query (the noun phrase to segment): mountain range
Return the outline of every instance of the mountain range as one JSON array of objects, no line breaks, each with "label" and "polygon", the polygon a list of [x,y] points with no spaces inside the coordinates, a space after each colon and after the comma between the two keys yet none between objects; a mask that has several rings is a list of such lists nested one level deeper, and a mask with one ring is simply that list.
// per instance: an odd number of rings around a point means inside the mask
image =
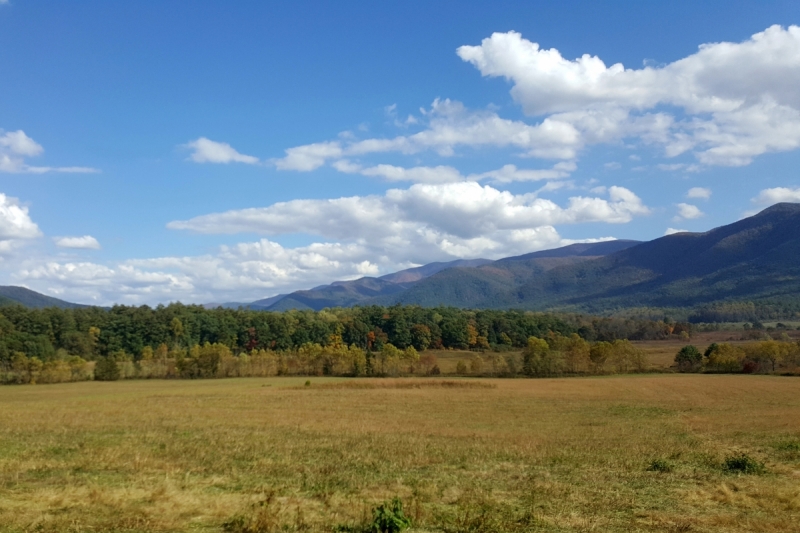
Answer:
[{"label": "mountain range", "polygon": [[[468,308],[515,308],[535,310],[567,310],[598,313],[619,309],[640,307],[687,308],[725,301],[789,302],[800,310],[800,204],[781,202],[755,215],[703,233],[677,233],[646,242],[619,240],[577,244],[493,261],[478,259],[433,263],[381,276],[342,281],[246,303],[206,304],[206,307],[242,307],[256,310],[321,309],[328,307],[406,304],[429,306],[445,305]],[[20,287],[0,287],[0,305],[19,303],[32,307],[76,307],[80,306]]]},{"label": "mountain range", "polygon": [[413,304],[425,306],[448,305],[473,308],[518,308],[535,310],[556,309],[596,312],[635,307],[691,307],[721,301],[744,300],[800,300],[800,204],[780,203],[734,223],[702,233],[677,233],[646,242],[620,240],[578,244],[493,261],[481,260],[435,263],[377,278],[366,277],[252,302],[251,308],[268,310],[319,309],[335,306]]}]

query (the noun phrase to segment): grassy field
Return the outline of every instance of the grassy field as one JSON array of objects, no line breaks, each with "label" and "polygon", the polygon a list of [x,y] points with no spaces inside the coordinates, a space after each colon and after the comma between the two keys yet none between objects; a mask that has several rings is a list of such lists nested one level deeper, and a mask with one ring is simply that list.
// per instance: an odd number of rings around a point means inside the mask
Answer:
[{"label": "grassy field", "polygon": [[[368,519],[372,506],[399,495],[419,531],[797,531],[800,523],[800,381],[794,377],[677,374],[528,380],[453,380],[338,380],[281,378],[184,381],[89,382],[42,386],[11,386],[0,389],[0,531],[332,531],[335,526],[352,531]],[[725,458],[743,451],[765,467],[760,474],[737,474],[724,469]],[[654,460],[661,471],[648,470]]]}]

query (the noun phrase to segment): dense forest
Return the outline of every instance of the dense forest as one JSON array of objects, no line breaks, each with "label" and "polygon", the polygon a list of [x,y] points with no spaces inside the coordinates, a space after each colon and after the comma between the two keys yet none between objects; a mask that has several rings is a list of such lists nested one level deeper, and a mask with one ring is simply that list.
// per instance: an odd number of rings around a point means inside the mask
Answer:
[{"label": "dense forest", "polygon": [[89,359],[122,353],[137,360],[146,347],[189,348],[207,343],[224,345],[235,352],[249,352],[253,350],[294,350],[310,342],[326,347],[335,336],[344,344],[378,352],[387,342],[402,350],[412,345],[416,350],[435,349],[502,349],[506,347],[524,347],[531,336],[541,337],[552,331],[566,336],[575,333],[587,341],[657,339],[691,329],[688,323],[671,324],[660,321],[495,310],[473,311],[447,307],[425,308],[414,306],[381,307],[377,306],[311,311],[264,312],[172,304],[153,308],[116,306],[108,310],[97,308],[60,309],[56,308],[34,309],[17,306],[0,308],[0,361],[7,360],[12,352],[21,352],[44,361],[54,358],[59,351]]},{"label": "dense forest", "polygon": [[[146,377],[203,377],[218,373],[220,360],[232,357],[236,365],[251,364],[253,355],[281,353],[286,369],[273,368],[273,372],[357,374],[363,372],[380,375],[388,370],[374,367],[372,354],[383,354],[376,361],[402,359],[417,360],[419,352],[428,349],[462,349],[498,353],[526,347],[530,338],[578,338],[585,342],[611,342],[627,339],[655,339],[677,334],[688,337],[691,325],[659,321],[493,310],[471,311],[448,307],[430,308],[411,306],[341,308],[319,311],[289,311],[281,313],[172,304],[153,308],[118,306],[112,308],[34,309],[18,306],[0,307],[0,371],[7,372],[4,381],[18,381],[20,373],[31,375],[40,367],[60,372],[58,380],[78,379],[89,375],[87,362],[96,361],[95,375],[101,375],[107,361],[133,364],[121,367]],[[338,364],[320,362],[322,352],[350,361]],[[230,373],[238,375],[267,372],[237,368]],[[159,369],[141,370],[149,361],[162,361]],[[310,359],[316,361],[313,368],[308,367]],[[204,357],[212,363],[202,363]]]}]

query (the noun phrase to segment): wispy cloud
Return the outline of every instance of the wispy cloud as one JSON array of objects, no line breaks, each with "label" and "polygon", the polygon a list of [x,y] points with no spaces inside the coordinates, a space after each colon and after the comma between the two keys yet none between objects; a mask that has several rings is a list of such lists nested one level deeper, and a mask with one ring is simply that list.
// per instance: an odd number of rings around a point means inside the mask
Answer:
[{"label": "wispy cloud", "polygon": [[197,163],[210,163],[225,164],[233,162],[238,162],[248,164],[257,164],[259,159],[253,156],[242,154],[226,143],[213,141],[205,137],[201,137],[186,144],[185,147],[192,149],[193,152],[188,159]]},{"label": "wispy cloud", "polygon": [[78,249],[92,249],[96,250],[101,248],[100,244],[97,239],[89,235],[83,235],[85,236],[73,237],[57,237],[53,239],[56,246],[63,248]]}]

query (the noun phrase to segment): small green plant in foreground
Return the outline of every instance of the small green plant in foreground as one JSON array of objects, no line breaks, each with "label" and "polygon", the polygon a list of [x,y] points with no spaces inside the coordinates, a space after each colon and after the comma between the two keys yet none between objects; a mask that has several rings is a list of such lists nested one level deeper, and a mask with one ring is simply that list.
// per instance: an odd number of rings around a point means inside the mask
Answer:
[{"label": "small green plant in foreground", "polygon": [[410,527],[412,521],[404,514],[402,502],[399,498],[395,497],[390,502],[386,502],[373,509],[373,519],[368,530],[371,533],[398,533]]},{"label": "small green plant in foreground", "polygon": [[727,457],[724,462],[723,467],[728,473],[751,474],[759,474],[764,472],[764,465],[744,453],[739,453]]},{"label": "small green plant in foreground", "polygon": [[666,473],[672,472],[674,468],[671,463],[663,459],[655,459],[651,461],[647,468],[647,471]]}]

